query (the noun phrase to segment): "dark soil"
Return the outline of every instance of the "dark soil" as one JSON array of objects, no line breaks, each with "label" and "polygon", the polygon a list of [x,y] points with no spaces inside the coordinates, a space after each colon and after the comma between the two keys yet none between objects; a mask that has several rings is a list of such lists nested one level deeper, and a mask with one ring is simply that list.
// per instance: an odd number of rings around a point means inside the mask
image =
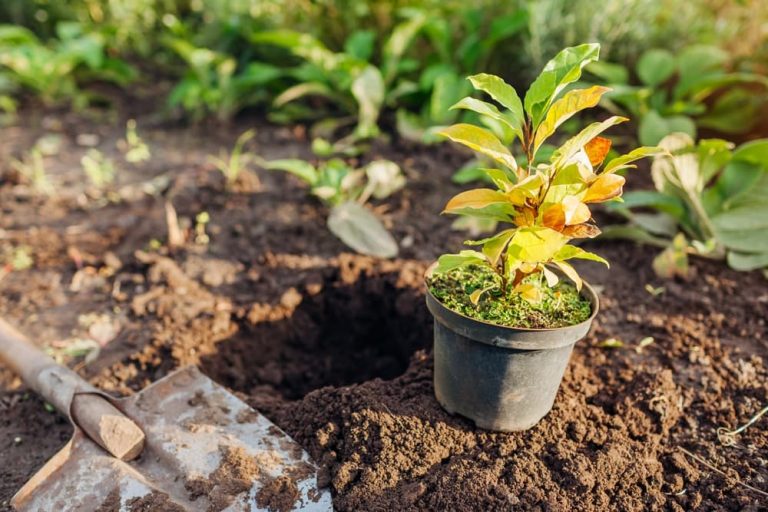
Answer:
[{"label": "dark soil", "polygon": [[[61,348],[77,338],[99,342],[100,350],[94,360],[59,352],[65,361],[101,388],[121,395],[135,391],[182,365],[194,362],[215,380],[231,388],[300,442],[322,466],[321,482],[331,487],[337,510],[760,510],[768,498],[742,484],[768,492],[768,432],[765,417],[737,437],[736,446],[723,446],[715,430],[741,425],[768,403],[768,284],[760,273],[736,273],[715,262],[694,260],[695,275],[687,282],[657,280],[650,266],[655,250],[620,242],[589,244],[589,249],[612,261],[610,271],[590,262],[578,268],[600,292],[601,310],[588,337],[577,345],[552,412],[530,431],[505,435],[479,431],[469,421],[446,414],[434,399],[431,380],[431,319],[424,304],[423,272],[440,253],[458,250],[465,234],[450,231],[451,219],[437,216],[445,201],[459,190],[448,179],[465,156],[447,148],[412,146],[398,141],[374,147],[368,158],[387,157],[399,162],[410,180],[407,188],[376,208],[403,248],[397,261],[381,261],[352,254],[325,229],[325,208],[307,197],[305,187],[292,177],[257,170],[262,185],[228,193],[205,157],[227,146],[247,127],[180,129],[139,123],[139,131],[154,152],[151,162],[135,166],[122,163],[115,147],[124,125],[32,112],[16,127],[3,128],[0,145],[0,254],[24,245],[35,263],[30,270],[0,272],[0,314],[42,345]],[[0,507],[70,436],[69,424],[23,388],[14,376],[0,368]],[[46,161],[58,195],[47,199],[35,198],[10,170],[9,160],[48,131],[63,136],[61,154]],[[113,203],[87,188],[78,163],[85,149],[75,142],[81,133],[96,133],[100,149],[121,165]],[[304,130],[258,125],[259,135],[251,148],[267,158],[309,156]],[[187,241],[172,250],[167,247],[166,201],[173,203]],[[259,499],[279,511],[292,492],[276,481]],[[195,243],[194,216],[204,210],[210,214],[207,244]],[[622,348],[600,348],[609,337],[623,341]],[[205,493],[209,482],[190,482],[189,486]],[[154,183],[155,195],[143,193],[140,184]],[[683,450],[702,458],[722,474],[701,463]],[[160,504],[135,503],[139,511]],[[232,475],[230,485],[248,476]],[[631,183],[648,181],[638,174]],[[648,336],[654,343],[638,346]]]}]

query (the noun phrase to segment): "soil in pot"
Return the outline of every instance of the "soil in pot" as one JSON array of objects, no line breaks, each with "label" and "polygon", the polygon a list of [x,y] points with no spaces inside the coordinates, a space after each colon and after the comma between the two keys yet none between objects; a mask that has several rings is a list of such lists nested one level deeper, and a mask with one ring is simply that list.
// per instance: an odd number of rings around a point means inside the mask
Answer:
[{"label": "soil in pot", "polygon": [[561,279],[554,287],[547,286],[540,282],[542,274],[530,276],[522,282],[534,286],[537,296],[525,298],[524,294],[514,292],[511,285],[502,292],[498,277],[489,269],[481,266],[474,265],[438,274],[432,274],[427,279],[427,284],[434,297],[448,309],[473,319],[506,327],[533,329],[554,329],[578,324],[589,318],[592,312],[590,301],[581,295],[575,286]]}]

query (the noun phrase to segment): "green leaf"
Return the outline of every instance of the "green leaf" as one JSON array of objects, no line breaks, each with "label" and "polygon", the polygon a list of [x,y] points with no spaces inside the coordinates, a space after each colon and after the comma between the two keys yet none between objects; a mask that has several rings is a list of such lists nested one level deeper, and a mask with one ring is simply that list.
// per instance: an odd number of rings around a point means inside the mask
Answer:
[{"label": "green leaf", "polygon": [[451,110],[456,109],[463,109],[472,111],[495,120],[502,123],[511,129],[518,137],[522,137],[522,133],[519,125],[517,125],[501,112],[497,108],[496,106],[487,102],[470,97],[466,97],[450,107]]},{"label": "green leaf", "polygon": [[351,34],[344,43],[344,52],[354,57],[365,61],[369,61],[373,53],[375,41],[376,41],[376,33],[372,30],[357,30]]},{"label": "green leaf", "polygon": [[367,66],[354,80],[351,87],[351,91],[358,104],[358,125],[356,129],[356,135],[362,138],[366,138],[378,136],[379,132],[377,123],[380,111],[384,100],[385,90],[384,80],[379,70],[373,66]]},{"label": "green leaf", "polygon": [[677,67],[675,57],[671,52],[661,49],[652,49],[645,52],[641,57],[638,62],[636,70],[639,77],[644,84],[652,87],[656,87],[669,79],[674,73]]},{"label": "green leaf", "polygon": [[589,142],[607,129],[617,124],[627,121],[627,118],[619,116],[613,116],[603,121],[590,124],[575,136],[566,141],[553,155],[553,164],[556,168],[560,168],[570,160]]},{"label": "green leaf", "polygon": [[743,144],[734,151],[732,157],[733,161],[745,162],[761,166],[766,169],[768,169],[768,139],[757,139]]},{"label": "green leaf", "polygon": [[441,274],[455,269],[472,265],[488,265],[488,260],[483,254],[477,251],[469,250],[464,250],[457,254],[446,254],[439,257],[437,266],[431,271],[435,274]]},{"label": "green leaf", "polygon": [[646,157],[658,155],[664,152],[661,148],[653,146],[642,146],[644,147],[637,148],[626,154],[615,158],[609,161],[604,168],[604,173],[612,173],[623,169],[636,167],[633,165],[628,165],[631,163]]},{"label": "green leaf", "polygon": [[626,85],[629,81],[629,71],[624,65],[598,61],[593,61],[584,70],[593,75],[614,86],[617,85]]},{"label": "green leaf", "polygon": [[349,247],[360,253],[385,258],[391,258],[397,255],[398,251],[397,243],[381,222],[370,210],[355,202],[346,202],[332,208],[328,220],[328,228]]},{"label": "green leaf", "polygon": [[307,83],[302,83],[286,89],[272,101],[275,107],[280,107],[290,102],[294,101],[303,97],[312,95],[321,96],[332,99],[336,96],[327,85],[316,82],[309,82]]},{"label": "green leaf", "polygon": [[755,252],[764,252],[768,251],[768,237],[765,237],[759,230],[751,229],[729,230],[717,230],[716,228],[715,233],[716,240],[725,247],[731,250],[750,253]]},{"label": "green leaf", "polygon": [[315,185],[319,179],[319,175],[317,169],[309,163],[300,159],[280,159],[267,162],[264,164],[264,168],[270,170],[281,170],[293,174],[311,185]]},{"label": "green leaf", "polygon": [[758,253],[743,253],[730,251],[727,255],[727,262],[729,266],[735,270],[742,271],[749,271],[758,269],[768,267],[768,252]]},{"label": "green leaf", "polygon": [[384,82],[389,83],[396,77],[401,60],[405,52],[411,44],[416,36],[422,29],[427,19],[423,13],[420,13],[409,20],[399,23],[393,30],[391,35],[384,45],[382,52],[382,64]]},{"label": "green leaf", "polygon": [[546,110],[557,95],[569,84],[580,78],[583,67],[599,58],[600,44],[593,43],[576,46],[564,49],[548,62],[541,73],[532,84],[526,94],[524,104],[526,111],[532,119],[534,128],[538,126],[544,116]]},{"label": "green leaf", "polygon": [[517,171],[517,164],[509,149],[502,144],[495,135],[488,130],[469,124],[463,123],[459,123],[446,128],[437,133],[489,157],[514,171]]},{"label": "green leaf", "polygon": [[548,110],[545,118],[536,131],[534,142],[534,154],[544,141],[555,132],[557,128],[580,111],[597,105],[603,95],[611,89],[600,86],[594,86],[587,89],[578,89],[569,91],[560,99],[555,102]]},{"label": "green leaf", "polygon": [[507,109],[510,117],[509,123],[515,134],[522,139],[522,129],[524,122],[524,115],[522,102],[514,88],[498,76],[482,73],[468,77],[474,88],[483,91],[489,95],[500,104]]},{"label": "green leaf", "polygon": [[650,110],[640,121],[638,129],[638,136],[641,144],[648,146],[652,146],[656,145],[666,136],[672,133],[684,133],[695,139],[696,135],[696,125],[692,119],[686,116],[674,116],[662,117],[656,110]]},{"label": "green leaf", "polygon": [[609,266],[609,262],[600,256],[575,246],[571,245],[564,245],[553,257],[554,262],[574,259],[581,259],[599,262]]},{"label": "green leaf", "polygon": [[685,216],[686,212],[684,203],[677,197],[650,190],[628,191],[623,196],[624,202],[615,204],[609,208],[618,210],[645,207],[643,208],[652,208],[665,213],[673,217],[679,221]]},{"label": "green leaf", "polygon": [[768,199],[763,205],[750,205],[742,207],[738,207],[721,213],[712,218],[712,222],[716,229],[723,231],[732,230],[756,230],[755,235],[756,236],[764,235],[768,232],[759,233],[757,230],[768,230]]}]

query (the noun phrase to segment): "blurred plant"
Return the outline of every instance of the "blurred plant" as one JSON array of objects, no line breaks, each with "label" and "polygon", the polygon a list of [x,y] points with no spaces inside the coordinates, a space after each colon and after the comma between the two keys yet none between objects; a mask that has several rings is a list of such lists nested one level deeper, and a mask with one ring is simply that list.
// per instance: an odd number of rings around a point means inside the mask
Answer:
[{"label": "blurred plant", "polygon": [[[652,175],[656,191],[633,191],[624,195],[625,202],[611,206],[612,210],[624,216],[630,221],[628,225],[606,227],[605,236],[626,238],[666,248],[654,261],[654,268],[661,276],[687,275],[689,254],[715,258],[726,258],[729,266],[737,270],[749,270],[768,267],[768,181],[768,139],[755,140],[734,148],[733,144],[719,139],[705,139],[696,144],[687,134],[675,133],[664,138],[659,145],[670,153],[656,156],[652,166]],[[655,213],[636,212],[640,209],[652,209]]]},{"label": "blurred plant", "polygon": [[641,85],[630,85],[630,71],[620,64],[595,63],[587,70],[610,83],[614,91],[604,96],[603,105],[614,114],[628,113],[639,120],[638,137],[642,144],[656,144],[667,135],[674,132],[682,132],[696,138],[697,126],[716,130],[725,133],[744,133],[754,125],[761,107],[765,104],[765,92],[768,82],[766,77],[749,73],[729,73],[725,69],[729,56],[722,50],[714,46],[697,45],[687,47],[676,55],[665,49],[653,49],[644,53],[637,63],[635,71]]},{"label": "blurred plant", "polygon": [[399,252],[397,243],[375,215],[363,205],[370,199],[385,199],[405,186],[405,179],[398,165],[388,160],[374,160],[362,169],[355,169],[340,159],[332,159],[322,163],[317,167],[303,160],[295,159],[267,161],[264,165],[267,169],[285,171],[298,177],[311,186],[310,192],[330,208],[328,223],[329,230],[348,246],[358,252],[384,258],[392,258]]},{"label": "blurred plant", "polygon": [[126,132],[125,139],[121,143],[125,153],[124,157],[127,162],[132,163],[139,163],[150,159],[151,154],[148,146],[137,133],[137,125],[135,119],[129,119],[126,124]]},{"label": "blurred plant", "polygon": [[[410,108],[412,103],[405,97],[401,108],[397,108],[397,128],[400,135],[413,140],[430,143],[442,140],[437,134],[441,127],[458,121],[462,111],[449,108],[473,90],[465,78],[466,74],[488,68],[492,57],[500,43],[523,32],[527,28],[528,12],[525,8],[507,8],[488,23],[487,9],[473,6],[463,9],[451,17],[432,16],[425,8],[420,11],[425,21],[422,31],[434,52],[418,69],[418,83],[406,83],[413,92],[407,96],[416,98],[415,113]],[[456,33],[462,34],[463,38],[457,39]]]},{"label": "blurred plant", "polygon": [[104,156],[101,151],[92,148],[87,151],[85,155],[81,158],[81,164],[85,173],[92,185],[98,189],[102,189],[110,185],[114,182],[116,175],[114,164],[112,160]]},{"label": "blurred plant", "polygon": [[59,22],[56,27],[57,39],[53,39],[49,44],[44,44],[30,31],[22,27],[10,25],[0,25],[0,66],[6,69],[5,77],[38,94],[47,105],[63,101],[70,101],[77,107],[82,107],[88,104],[91,97],[89,93],[80,89],[79,84],[89,81],[109,81],[124,86],[134,79],[136,74],[135,70],[124,61],[108,56],[103,35],[87,31],[81,24],[74,22]]},{"label": "blurred plant", "polygon": [[166,38],[166,44],[181,57],[188,67],[182,79],[169,94],[168,103],[170,107],[180,106],[197,122],[209,114],[215,114],[218,119],[224,121],[228,120],[244,107],[264,102],[270,97],[264,86],[281,75],[281,71],[276,67],[258,62],[248,62],[239,67],[236,58],[225,53],[202,47],[197,47],[185,38],[176,36]]},{"label": "blurred plant", "polygon": [[[242,171],[251,163],[255,161],[255,155],[244,151],[245,144],[253,138],[256,133],[254,129],[249,129],[241,134],[237,139],[232,150],[228,154],[222,149],[219,157],[209,156],[209,161],[222,173],[226,180],[226,185],[228,189],[232,189],[236,183]],[[261,185],[256,176],[257,188]]]},{"label": "blurred plant", "polygon": [[332,112],[294,103],[312,97],[318,97],[347,115],[326,120],[316,126],[317,133],[328,137],[341,127],[357,123],[347,142],[352,143],[358,140],[373,138],[379,135],[379,117],[384,105],[393,103],[402,95],[413,90],[413,84],[395,85],[401,73],[414,67],[414,62],[403,58],[406,51],[426,22],[426,17],[419,12],[399,23],[386,38],[382,47],[379,68],[373,64],[376,34],[369,31],[358,31],[349,35],[343,52],[333,52],[312,35],[287,30],[255,32],[250,39],[254,42],[261,44],[267,43],[287,49],[294,55],[302,59],[303,63],[286,73],[299,83],[286,89],[272,103],[279,111],[271,117],[279,121],[293,121],[307,119],[317,119]]},{"label": "blurred plant", "polygon": [[58,137],[42,136],[30,150],[23,154],[21,159],[11,159],[11,166],[19,173],[23,180],[29,183],[34,191],[40,194],[49,195],[54,194],[55,190],[48,177],[46,171],[44,157],[53,155],[59,152],[60,140]]},{"label": "blurred plant", "polygon": [[469,110],[503,124],[520,142],[526,163],[520,167],[508,148],[491,131],[472,124],[457,124],[443,130],[442,135],[495,161],[501,168],[485,170],[496,189],[481,188],[461,192],[448,202],[443,213],[490,219],[514,226],[485,239],[465,242],[469,246],[482,246],[482,251],[468,250],[441,256],[433,274],[438,275],[461,268],[480,267],[493,272],[494,281],[472,293],[471,302],[476,305],[483,294],[495,290],[505,298],[509,292],[533,303],[539,302],[544,295],[542,286],[554,287],[560,279],[547,265],[554,265],[580,289],[582,281],[567,259],[584,259],[607,263],[605,259],[568,243],[574,239],[593,238],[601,232],[592,220],[588,204],[606,202],[620,197],[625,180],[617,171],[633,167],[632,162],[658,152],[657,148],[643,147],[609,161],[600,169],[611,147],[611,141],[599,136],[605,130],[628,119],[616,116],[590,125],[556,149],[548,163],[535,165],[536,155],[543,144],[566,121],[581,111],[595,106],[608,89],[600,86],[564,91],[568,85],[579,79],[584,66],[598,58],[600,45],[587,44],[564,49],[548,62],[539,76],[531,85],[522,101],[513,87],[494,75],[481,74],[470,77],[473,86],[488,95],[504,108],[470,97],[462,99],[455,107]]}]

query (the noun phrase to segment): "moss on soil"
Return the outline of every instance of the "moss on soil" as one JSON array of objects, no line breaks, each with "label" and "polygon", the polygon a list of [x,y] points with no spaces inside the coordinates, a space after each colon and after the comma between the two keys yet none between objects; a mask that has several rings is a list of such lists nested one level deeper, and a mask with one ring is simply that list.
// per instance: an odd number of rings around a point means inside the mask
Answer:
[{"label": "moss on soil", "polygon": [[[572,284],[561,281],[553,289],[544,284],[541,288],[544,298],[538,303],[534,304],[509,290],[503,297],[499,285],[482,295],[477,305],[471,304],[470,295],[476,290],[486,288],[498,282],[499,278],[489,269],[478,266],[470,266],[431,276],[427,280],[427,284],[434,297],[449,309],[471,318],[503,326],[522,328],[557,328],[578,324],[588,319],[592,311],[590,302],[581,296]],[[539,275],[527,277],[525,282],[538,283]]]}]

